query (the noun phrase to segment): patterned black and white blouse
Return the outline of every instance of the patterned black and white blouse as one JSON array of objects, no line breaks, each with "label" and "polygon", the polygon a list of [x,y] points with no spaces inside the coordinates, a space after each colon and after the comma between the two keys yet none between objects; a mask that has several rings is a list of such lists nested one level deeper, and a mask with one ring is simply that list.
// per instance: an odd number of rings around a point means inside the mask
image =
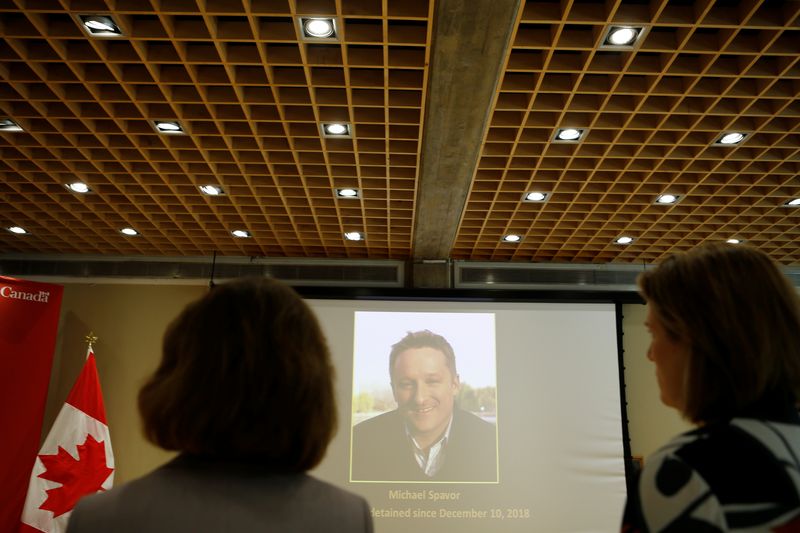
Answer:
[{"label": "patterned black and white blouse", "polygon": [[718,532],[723,531],[800,532],[800,419],[795,418],[781,422],[736,417],[727,423],[711,424],[678,436],[649,458],[639,478],[637,491],[629,496],[622,527],[622,532]]}]

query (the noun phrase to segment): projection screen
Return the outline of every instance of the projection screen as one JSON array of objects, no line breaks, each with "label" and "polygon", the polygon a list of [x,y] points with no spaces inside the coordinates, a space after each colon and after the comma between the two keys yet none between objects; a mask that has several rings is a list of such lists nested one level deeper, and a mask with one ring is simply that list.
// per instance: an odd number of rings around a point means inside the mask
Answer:
[{"label": "projection screen", "polygon": [[[328,339],[336,369],[340,427],[325,459],[313,474],[367,497],[378,532],[589,532],[618,531],[626,494],[619,357],[615,308],[613,303],[565,303],[343,300],[309,299]],[[398,357],[405,367],[391,386],[389,357],[393,346],[410,333],[427,332],[446,340],[453,349],[457,382],[449,381],[441,365],[417,370],[408,355]],[[452,420],[438,450],[414,453],[414,443],[448,420]],[[447,393],[431,400],[417,389],[435,390],[444,386]]]}]

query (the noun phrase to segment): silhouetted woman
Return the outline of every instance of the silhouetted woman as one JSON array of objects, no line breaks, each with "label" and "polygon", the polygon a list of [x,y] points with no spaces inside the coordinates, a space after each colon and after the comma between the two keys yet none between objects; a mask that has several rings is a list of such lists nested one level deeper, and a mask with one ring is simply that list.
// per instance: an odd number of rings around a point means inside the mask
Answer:
[{"label": "silhouetted woman", "polygon": [[333,371],[327,345],[313,312],[293,290],[273,280],[259,279],[238,281],[219,285],[199,300],[189,305],[168,328],[163,343],[163,358],[157,370],[139,393],[139,406],[147,438],[164,449],[180,451],[177,458],[140,479],[80,501],[70,519],[68,532],[234,532],[255,531],[306,532],[372,532],[372,519],[365,499],[305,474],[320,462],[336,429],[337,419],[333,388]]},{"label": "silhouetted woman", "polygon": [[750,247],[721,245],[702,246],[685,254],[673,256],[639,278],[639,288],[648,305],[647,323],[652,339],[647,357],[655,363],[662,402],[678,410],[698,427],[673,439],[646,461],[635,492],[629,495],[622,531],[712,532],[717,531],[800,531],[800,421],[796,407],[800,392],[800,306],[796,290],[768,256]]}]

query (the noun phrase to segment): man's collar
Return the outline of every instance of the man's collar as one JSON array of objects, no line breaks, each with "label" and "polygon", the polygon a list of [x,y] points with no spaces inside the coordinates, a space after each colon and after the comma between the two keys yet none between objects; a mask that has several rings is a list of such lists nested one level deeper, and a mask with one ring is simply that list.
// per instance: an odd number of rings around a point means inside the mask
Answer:
[{"label": "man's collar", "polygon": [[455,409],[451,413],[449,422],[443,435],[429,446],[423,450],[418,444],[411,431],[407,422],[404,419],[404,426],[405,432],[407,436],[416,450],[420,452],[423,452],[427,450],[440,443],[445,443],[449,437],[451,431],[454,415]]}]

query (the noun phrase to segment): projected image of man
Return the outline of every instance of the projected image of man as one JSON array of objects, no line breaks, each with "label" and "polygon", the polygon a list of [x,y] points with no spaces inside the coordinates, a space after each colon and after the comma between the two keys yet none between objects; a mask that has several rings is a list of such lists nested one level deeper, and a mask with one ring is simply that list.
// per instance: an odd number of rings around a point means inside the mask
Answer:
[{"label": "projected image of man", "polygon": [[390,384],[398,408],[355,425],[353,435],[352,480],[395,481],[496,481],[496,433],[494,425],[473,414],[458,408],[456,404],[460,386],[453,349],[445,338],[427,330],[409,333],[392,347],[389,360]]}]

